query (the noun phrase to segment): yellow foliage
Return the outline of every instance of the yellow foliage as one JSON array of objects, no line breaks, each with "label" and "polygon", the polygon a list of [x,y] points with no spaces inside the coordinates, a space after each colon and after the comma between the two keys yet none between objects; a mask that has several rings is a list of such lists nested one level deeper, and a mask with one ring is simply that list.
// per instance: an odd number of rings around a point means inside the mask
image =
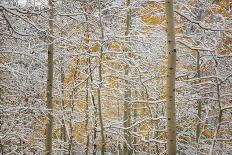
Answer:
[{"label": "yellow foliage", "polygon": [[8,63],[7,62],[7,61],[4,57],[0,57],[0,64]]},{"label": "yellow foliage", "polygon": [[221,1],[223,2],[220,2],[218,7],[217,8],[213,8],[212,11],[213,14],[221,14],[225,17],[231,16],[230,15],[230,14],[228,10],[228,6],[227,5],[229,4],[225,4],[228,2],[224,1]]},{"label": "yellow foliage", "polygon": [[99,44],[96,44],[91,48],[93,53],[94,52],[100,51],[101,47]]},{"label": "yellow foliage", "polygon": [[112,42],[109,46],[109,49],[122,49],[123,46],[121,42],[120,42],[114,41],[116,42]]},{"label": "yellow foliage", "polygon": [[86,65],[88,61],[88,59],[84,58],[80,58],[79,63],[79,65]]},{"label": "yellow foliage", "polygon": [[69,67],[69,73],[76,74],[74,73],[79,72],[79,69],[76,67]]},{"label": "yellow foliage", "polygon": [[232,50],[223,50],[218,54],[223,55],[232,54]]},{"label": "yellow foliage", "polygon": [[80,112],[82,112],[86,110],[86,102],[82,102],[78,103],[77,111],[78,110]]},{"label": "yellow foliage", "polygon": [[182,27],[179,27],[175,28],[176,35],[177,34],[183,33],[182,32]]},{"label": "yellow foliage", "polygon": [[[79,126],[77,128],[76,126],[75,133],[75,139],[76,139],[81,142],[84,140],[84,133],[85,133],[82,129],[84,128]],[[78,128],[79,128],[79,129],[78,130]]]},{"label": "yellow foliage", "polygon": [[79,87],[81,89],[86,88],[86,82],[84,82],[80,84]]},{"label": "yellow foliage", "polygon": [[205,137],[210,138],[214,135],[213,134],[211,131],[207,130],[203,131],[202,133]]},{"label": "yellow foliage", "polygon": [[66,84],[70,84],[73,80],[74,82],[74,76],[72,75],[67,76],[64,80],[64,83]]},{"label": "yellow foliage", "polygon": [[167,71],[167,67],[162,67],[159,69],[161,73],[166,73]]},{"label": "yellow foliage", "polygon": [[116,77],[109,77],[107,80],[110,87],[113,88],[117,87],[118,82],[118,78]]},{"label": "yellow foliage", "polygon": [[148,15],[144,15],[142,18],[142,20],[146,23],[150,25],[156,25],[160,23],[161,21],[161,19],[160,18],[155,16],[155,17],[150,16]]},{"label": "yellow foliage", "polygon": [[112,60],[112,58],[110,56],[104,55],[103,54],[102,61]]},{"label": "yellow foliage", "polygon": [[80,34],[81,30],[80,32],[80,27],[78,26],[76,26],[75,32],[77,33],[75,34]]}]

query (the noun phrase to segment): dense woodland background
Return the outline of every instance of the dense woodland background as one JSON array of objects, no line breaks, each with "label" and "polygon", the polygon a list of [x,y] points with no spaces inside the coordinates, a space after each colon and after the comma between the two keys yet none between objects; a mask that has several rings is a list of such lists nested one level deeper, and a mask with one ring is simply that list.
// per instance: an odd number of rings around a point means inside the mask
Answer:
[{"label": "dense woodland background", "polygon": [[[21,154],[28,155],[45,153],[47,141],[52,138],[52,154],[68,155],[95,154],[144,155],[148,154],[165,155],[167,149],[166,100],[167,58],[168,54],[167,45],[165,6],[163,0],[34,0],[0,0],[0,154],[5,155],[14,155]],[[231,155],[232,149],[232,22],[232,2],[228,0],[174,0],[174,6],[176,49],[177,56],[176,63],[175,93],[177,154],[184,155]],[[54,124],[50,131],[46,125],[50,121]],[[47,97],[52,89],[52,96],[50,103]],[[49,51],[53,51],[53,58],[48,55]],[[53,84],[49,86],[49,77]],[[53,112],[48,110],[53,107]],[[48,76],[49,72],[54,76]]]}]

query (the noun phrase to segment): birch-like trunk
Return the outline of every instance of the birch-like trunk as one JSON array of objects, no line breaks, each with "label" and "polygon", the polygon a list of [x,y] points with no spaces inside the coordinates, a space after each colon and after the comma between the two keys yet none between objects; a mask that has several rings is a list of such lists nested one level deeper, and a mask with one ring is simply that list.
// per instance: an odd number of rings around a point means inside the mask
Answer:
[{"label": "birch-like trunk", "polygon": [[[197,103],[198,119],[198,122],[196,132],[196,141],[198,145],[199,143],[199,139],[201,131],[201,119],[202,107],[201,100],[198,100]],[[197,78],[199,79],[199,83],[201,83],[200,76],[201,76],[200,73],[200,53],[201,52],[197,51]]]},{"label": "birch-like trunk", "polygon": [[176,62],[176,53],[175,36],[174,17],[173,4],[173,0],[165,0],[165,9],[167,28],[167,37],[168,57],[167,80],[166,95],[167,105],[166,105],[167,125],[167,154],[170,155],[175,155],[177,150],[176,149],[176,119],[175,100],[175,82]]},{"label": "birch-like trunk", "polygon": [[[73,144],[74,138],[73,127],[74,129],[73,124],[73,117],[75,102],[75,98],[76,98],[75,96],[77,91],[77,87],[75,87],[76,83],[75,81],[76,79],[77,81],[80,76],[80,72],[77,76],[77,67],[76,68],[76,69],[74,73],[74,77],[73,88],[75,89],[73,89],[69,98],[70,98],[69,106],[70,112],[71,110],[69,121],[69,131],[67,127],[66,129],[66,133],[68,130],[69,132],[68,138],[69,136],[68,145],[68,151],[67,155],[69,155],[73,154]],[[79,60],[78,58],[76,65],[77,64],[78,67],[79,64]]]},{"label": "birch-like trunk", "polygon": [[215,130],[211,146],[209,151],[209,155],[213,155],[214,151],[213,153],[214,147],[215,145],[217,140],[218,134],[220,130],[222,121],[223,113],[221,101],[220,85],[221,85],[218,73],[218,67],[217,69],[218,65],[217,67],[218,63],[216,59],[215,61],[216,66],[215,70],[217,78],[216,79],[216,89],[217,93],[218,105],[219,112],[218,115],[218,120],[216,130]]},{"label": "birch-like trunk", "polygon": [[[66,126],[65,122],[66,124],[65,117],[65,102],[64,98],[65,96],[64,87],[64,83],[65,75],[64,70],[63,55],[60,58],[60,62],[61,68],[60,66],[61,74],[60,76],[61,80],[60,78],[61,82],[60,80],[61,84],[61,108],[62,118],[61,133],[61,137],[60,137],[63,142],[66,143],[67,139],[66,130]],[[62,144],[61,146],[61,150],[63,148]]]},{"label": "birch-like trunk", "polygon": [[[123,144],[123,154],[126,155],[131,155],[132,153],[131,146],[131,142],[132,140],[130,130],[126,128],[130,127],[131,121],[131,111],[130,102],[131,92],[129,84],[129,79],[125,80],[125,85],[126,85],[124,97],[124,112],[123,125],[125,129],[124,130],[124,136],[125,142]],[[125,36],[127,37],[129,35],[129,31],[131,26],[131,9],[129,9],[130,4],[130,0],[126,0],[128,1],[126,3],[128,8],[126,20],[126,29]],[[124,68],[125,72],[125,75],[128,79],[129,73],[129,66],[127,63]]]},{"label": "birch-like trunk", "polygon": [[[86,100],[85,98],[86,102],[85,117],[86,120],[85,121],[86,138],[86,144],[85,155],[88,155],[89,149],[89,133],[88,129],[89,119],[89,113],[88,115],[89,107],[89,103],[88,105],[89,101],[89,79],[87,79],[86,82]],[[88,70],[87,69],[86,74],[88,74]]]},{"label": "birch-like trunk", "polygon": [[53,85],[53,55],[54,45],[53,40],[54,42],[53,33],[53,29],[54,11],[53,4],[52,0],[48,0],[49,12],[49,22],[48,20],[49,27],[48,46],[48,63],[47,82],[47,91],[46,89],[47,97],[47,108],[49,111],[48,116],[47,114],[48,120],[48,122],[46,126],[46,134],[45,149],[46,147],[45,154],[47,155],[51,155],[52,153],[52,138],[53,118],[52,114],[53,110],[52,91]]},{"label": "birch-like trunk", "polygon": [[103,83],[102,74],[102,62],[103,48],[104,33],[104,29],[102,21],[101,12],[101,4],[100,0],[98,0],[99,17],[100,19],[101,36],[100,38],[101,42],[100,54],[99,59],[99,65],[98,69],[99,73],[99,83],[97,91],[98,93],[98,107],[99,113],[98,111],[100,124],[101,132],[100,130],[101,138],[101,155],[104,155],[105,151],[105,147],[106,143],[105,144],[104,128],[103,122],[102,109],[101,93],[102,81]]},{"label": "birch-like trunk", "polygon": [[[135,105],[134,103],[133,109],[134,107],[133,111],[134,123],[138,122],[137,121],[138,113],[137,108],[138,110],[138,103],[136,103]],[[137,146],[138,140],[137,136],[134,136],[133,139],[133,154],[137,155]],[[137,89],[136,91],[135,89],[135,96],[136,100],[139,100],[138,93]],[[134,133],[137,133],[138,132],[138,128],[136,125],[133,130]]]}]

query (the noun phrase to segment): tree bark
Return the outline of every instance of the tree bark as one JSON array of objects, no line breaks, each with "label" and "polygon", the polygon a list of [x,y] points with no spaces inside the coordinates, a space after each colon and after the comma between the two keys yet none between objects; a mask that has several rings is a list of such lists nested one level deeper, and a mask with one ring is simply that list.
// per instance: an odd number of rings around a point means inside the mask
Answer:
[{"label": "tree bark", "polygon": [[48,116],[47,114],[48,120],[48,122],[46,126],[46,134],[45,149],[46,147],[45,154],[47,155],[51,155],[52,153],[52,138],[53,118],[52,114],[53,110],[52,91],[53,85],[53,55],[54,45],[53,40],[54,42],[53,33],[53,29],[54,11],[53,4],[52,0],[48,0],[49,12],[49,22],[48,20],[49,27],[48,46],[48,63],[47,82],[47,88],[46,93],[47,91],[47,108],[49,111]]},{"label": "tree bark", "polygon": [[166,95],[167,105],[166,105],[167,125],[167,154],[170,155],[175,155],[177,150],[176,149],[176,123],[175,96],[175,82],[176,62],[176,53],[175,36],[174,17],[173,4],[173,0],[165,0],[165,9],[167,28],[167,37],[168,57],[167,80]]},{"label": "tree bark", "polygon": [[[126,129],[130,126],[131,122],[131,111],[130,102],[131,92],[129,84],[129,79],[125,80],[125,84],[126,86],[124,96],[124,112],[123,125],[125,129],[124,130],[124,136],[125,142],[123,144],[123,154],[126,155],[130,155],[132,154],[131,143],[132,140],[131,135],[129,129]],[[127,14],[126,21],[126,29],[125,36],[127,37],[129,35],[131,24],[131,9],[128,8]],[[128,79],[129,73],[129,66],[127,63],[124,68],[125,72],[125,75]],[[126,5],[127,3],[127,7],[129,7],[130,3],[130,0],[127,0]],[[128,147],[129,145],[129,149]]]},{"label": "tree bark", "polygon": [[100,130],[101,136],[101,155],[104,155],[105,153],[105,147],[106,143],[105,142],[104,129],[102,113],[102,109],[101,94],[101,89],[103,80],[102,77],[102,63],[103,49],[104,32],[104,28],[103,26],[101,14],[101,5],[100,0],[98,0],[99,15],[100,21],[101,34],[100,41],[101,39],[101,44],[99,60],[99,65],[98,69],[99,73],[99,83],[97,93],[98,91],[98,103],[99,117],[101,132]]},{"label": "tree bark", "polygon": [[218,68],[217,70],[218,65],[217,67],[218,63],[216,59],[215,62],[216,66],[215,70],[217,78],[216,79],[216,90],[217,92],[218,106],[219,111],[218,116],[218,121],[216,129],[214,133],[214,134],[211,146],[209,151],[209,155],[212,155],[213,154],[214,146],[215,146],[219,131],[220,131],[221,125],[223,114],[221,102],[220,86],[220,81],[218,80],[220,80],[218,76],[219,76],[218,73]]},{"label": "tree bark", "polygon": [[[199,139],[201,130],[201,119],[202,107],[201,100],[198,100],[197,103],[198,118],[198,122],[196,132],[196,142],[199,143]],[[201,82],[200,77],[201,76],[200,73],[200,53],[201,52],[197,51],[197,77],[199,80],[198,84],[199,83]]]},{"label": "tree bark", "polygon": [[[62,54],[60,58],[60,62],[61,68],[60,66],[61,74],[60,72],[61,76],[60,74],[61,82],[60,80],[61,84],[61,108],[62,118],[61,133],[61,140],[63,140],[66,144],[67,139],[66,136],[67,138],[66,131],[66,126],[65,122],[66,124],[65,117],[65,102],[64,97],[65,99],[64,84],[65,75],[64,71],[63,56]],[[61,148],[63,147],[61,144]]]}]

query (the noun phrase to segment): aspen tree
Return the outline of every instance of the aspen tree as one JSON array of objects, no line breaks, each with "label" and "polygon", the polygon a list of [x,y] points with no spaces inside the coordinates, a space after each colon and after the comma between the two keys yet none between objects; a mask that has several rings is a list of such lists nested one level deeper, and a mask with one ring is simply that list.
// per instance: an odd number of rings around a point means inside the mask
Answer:
[{"label": "aspen tree", "polygon": [[[125,85],[126,85],[124,97],[124,112],[123,125],[125,129],[124,130],[124,138],[126,142],[123,143],[123,154],[126,155],[130,155],[132,154],[131,145],[131,135],[129,129],[126,128],[130,127],[131,121],[131,115],[130,117],[131,112],[130,105],[130,101],[131,91],[129,87],[129,79],[125,80]],[[129,34],[129,30],[131,26],[131,9],[129,9],[130,1],[131,0],[127,0],[126,4],[128,8],[126,20],[126,29],[125,36],[127,37]],[[124,68],[125,74],[128,79],[129,71],[129,66],[127,63]],[[131,148],[128,148],[128,144],[129,146]]]},{"label": "aspen tree", "polygon": [[[138,103],[137,103],[135,104],[134,104],[133,108],[135,109],[133,110],[134,116],[133,114],[134,117],[134,124],[137,120],[138,114],[137,107],[138,109]],[[138,142],[138,138],[135,136],[134,135],[133,142],[133,153],[136,155],[137,154],[136,149],[137,151],[137,146],[136,146]],[[135,97],[137,101],[139,97],[137,96],[139,95],[137,90],[135,90]],[[138,132],[138,131],[137,127],[134,127],[133,132],[136,132],[134,133]]]},{"label": "aspen tree", "polygon": [[48,63],[47,82],[47,91],[46,89],[47,97],[47,109],[49,109],[49,112],[47,116],[48,118],[48,122],[46,126],[46,139],[45,144],[46,150],[45,154],[47,155],[51,155],[52,153],[52,144],[53,118],[52,114],[53,110],[52,92],[53,84],[53,59],[54,45],[53,40],[54,42],[53,33],[53,29],[54,11],[53,4],[52,0],[48,0],[49,12],[49,17],[48,21],[49,27],[48,46]]},{"label": "aspen tree", "polygon": [[[65,116],[65,102],[64,97],[65,99],[64,83],[65,75],[64,70],[63,55],[60,58],[60,63],[61,67],[60,68],[61,72],[60,74],[61,90],[61,108],[62,118],[61,133],[61,138],[60,136],[61,140],[63,140],[65,143],[67,139],[66,136],[67,138],[66,131]],[[63,147],[61,144],[61,148]]]},{"label": "aspen tree", "polygon": [[[86,143],[85,155],[88,155],[89,149],[89,133],[88,129],[89,119],[89,113],[88,115],[89,106],[88,101],[89,103],[89,89],[88,91],[89,87],[89,79],[87,79],[86,82],[86,99],[85,97],[86,102],[85,117],[86,121],[85,119],[85,126],[86,134],[87,138]],[[88,75],[88,70],[86,72]]]},{"label": "aspen tree", "polygon": [[91,60],[92,59],[88,58],[89,67],[90,81],[90,90],[91,88],[90,95],[90,99],[94,107],[94,127],[93,131],[94,129],[93,133],[94,131],[93,136],[93,155],[97,155],[97,142],[96,144],[97,138],[97,106],[95,101],[95,97],[92,91],[93,89],[91,85],[93,83],[93,79],[91,66],[92,66]]},{"label": "aspen tree", "polygon": [[[71,109],[71,114],[69,122],[69,137],[70,135],[69,139],[68,154],[69,155],[73,154],[72,153],[73,145],[73,136],[74,138],[73,133],[73,125],[72,120],[73,122],[73,116],[72,115],[74,112],[74,98],[73,100],[74,96],[75,93],[73,92],[76,90],[74,90],[71,95],[70,98],[71,98],[70,101],[71,99],[69,106]],[[75,80],[75,77],[74,78]]]},{"label": "aspen tree", "polygon": [[[74,137],[73,132],[73,120],[74,106],[75,102],[74,104],[75,93],[77,92],[77,87],[75,87],[75,83],[76,85],[75,81],[73,83],[74,90],[73,88],[72,92],[70,96],[70,99],[69,106],[71,110],[71,115],[69,120],[69,140],[68,144],[69,142],[68,147],[68,155],[71,155],[72,154],[73,146],[73,141]],[[80,77],[80,73],[79,72],[78,76],[77,75],[77,66],[74,73],[74,80],[75,80],[78,79],[77,76],[78,77]],[[76,63],[78,66],[79,62],[79,58]],[[66,133],[68,130],[68,129],[66,129]]]},{"label": "aspen tree", "polygon": [[[87,50],[88,55],[87,62],[88,69],[86,71],[87,74],[89,74],[89,77],[86,82],[87,89],[86,94],[86,115],[86,129],[87,129],[89,120],[88,119],[89,118],[87,109],[88,110],[89,109],[88,104],[89,104],[88,101],[92,102],[92,103],[94,107],[94,119],[93,138],[93,155],[96,155],[97,153],[97,115],[98,117],[97,112],[98,108],[96,103],[92,85],[93,83],[93,74],[92,63],[91,58],[90,56],[91,52],[89,49],[89,43],[90,37],[89,32],[90,34],[89,25],[89,21],[88,14],[89,14],[91,10],[92,9],[88,7],[88,2],[84,1],[81,1],[82,4],[84,8],[85,13],[84,17],[85,17],[86,26],[86,30],[84,35],[85,39],[84,38],[85,45],[84,49]],[[89,151],[90,136],[87,130],[87,137],[87,138],[85,154],[87,155]],[[90,99],[87,98],[90,96]]]},{"label": "aspen tree", "polygon": [[[130,113],[131,115],[130,100],[131,92],[129,84],[129,80],[127,79],[125,82],[126,85],[124,97],[124,112],[123,125],[125,129],[124,130],[124,136],[125,142],[123,144],[123,154],[128,155],[132,154],[131,145],[131,135],[129,129],[126,128],[130,127],[131,122],[131,118]],[[130,32],[131,22],[131,9],[129,8],[130,4],[130,0],[127,0],[126,3],[128,11],[127,10],[126,23],[126,30],[125,34],[126,38],[128,36]],[[127,63],[124,68],[125,74],[128,79],[129,71],[129,66]],[[131,148],[128,148],[128,144],[129,146]]]},{"label": "aspen tree", "polygon": [[106,145],[105,141],[104,132],[104,128],[102,114],[102,108],[101,93],[102,81],[103,83],[102,74],[102,63],[103,49],[104,32],[104,29],[102,21],[101,8],[101,4],[100,0],[98,0],[98,4],[99,14],[100,21],[101,37],[100,36],[101,44],[100,50],[99,65],[98,69],[99,73],[99,83],[97,91],[98,93],[98,105],[99,117],[101,132],[100,130],[101,138],[101,155],[104,155],[105,151],[105,145]]},{"label": "aspen tree", "polygon": [[[91,84],[93,80],[92,79],[91,62],[91,60],[89,56],[86,60],[87,60],[87,64],[88,68],[86,71],[87,76],[89,73],[90,77],[86,80],[86,96],[85,100],[86,102],[85,119],[86,117],[85,126],[87,138],[86,141],[85,155],[87,155],[89,154],[89,150],[90,136],[88,129],[89,119],[89,112],[88,114],[89,106],[89,95],[91,95],[90,102],[91,100],[94,104],[94,99],[93,95],[91,91],[89,91],[90,88],[89,83]],[[86,25],[86,29],[87,29],[85,33],[85,41],[87,46],[89,42],[89,31],[88,10],[86,2],[82,1],[81,1],[84,8],[85,13],[84,18],[85,16]],[[94,132],[94,142],[96,138],[96,120],[94,120],[95,125]],[[96,146],[94,143],[94,149],[93,154],[96,154]],[[96,117],[96,108],[94,105],[94,114]],[[90,54],[90,51],[88,50],[88,54]],[[87,49],[89,48],[88,47],[84,47]]]},{"label": "aspen tree", "polygon": [[175,112],[176,114],[175,105],[175,82],[176,62],[176,53],[175,36],[174,17],[173,4],[173,0],[166,0],[165,3],[165,9],[167,28],[167,39],[168,57],[167,80],[166,95],[167,103],[166,107],[167,123],[167,154],[170,155],[175,155],[176,153],[176,123]]},{"label": "aspen tree", "polygon": [[217,126],[215,131],[214,134],[211,146],[209,151],[209,155],[212,155],[213,153],[214,147],[216,143],[219,131],[220,131],[222,121],[223,113],[221,99],[220,86],[221,84],[219,80],[220,80],[218,76],[219,76],[218,73],[218,64],[217,60],[215,60],[215,64],[216,64],[215,68],[216,76],[216,88],[218,103],[218,108],[219,110],[218,115]]},{"label": "aspen tree", "polygon": [[[202,107],[201,102],[199,99],[197,102],[198,119],[199,120],[198,122],[196,132],[196,140],[197,144],[199,142],[199,138],[201,130],[201,125],[200,127],[201,123],[201,115]],[[199,83],[201,82],[200,79],[200,75],[201,77],[200,72],[200,53],[201,52],[197,51],[197,78],[199,78]]]},{"label": "aspen tree", "polygon": [[[198,146],[199,143],[199,139],[201,131],[201,119],[202,107],[201,100],[198,100],[197,103],[197,107],[198,115],[197,113],[198,118],[198,122],[196,132],[196,140]],[[197,50],[197,63],[196,61],[197,65],[196,63],[197,69],[197,78],[199,79],[198,83],[201,83],[200,76],[201,78],[200,63],[200,56],[201,58],[200,52],[201,51]],[[199,12],[199,14],[197,18],[198,21],[201,21],[202,19],[202,12]]]}]

